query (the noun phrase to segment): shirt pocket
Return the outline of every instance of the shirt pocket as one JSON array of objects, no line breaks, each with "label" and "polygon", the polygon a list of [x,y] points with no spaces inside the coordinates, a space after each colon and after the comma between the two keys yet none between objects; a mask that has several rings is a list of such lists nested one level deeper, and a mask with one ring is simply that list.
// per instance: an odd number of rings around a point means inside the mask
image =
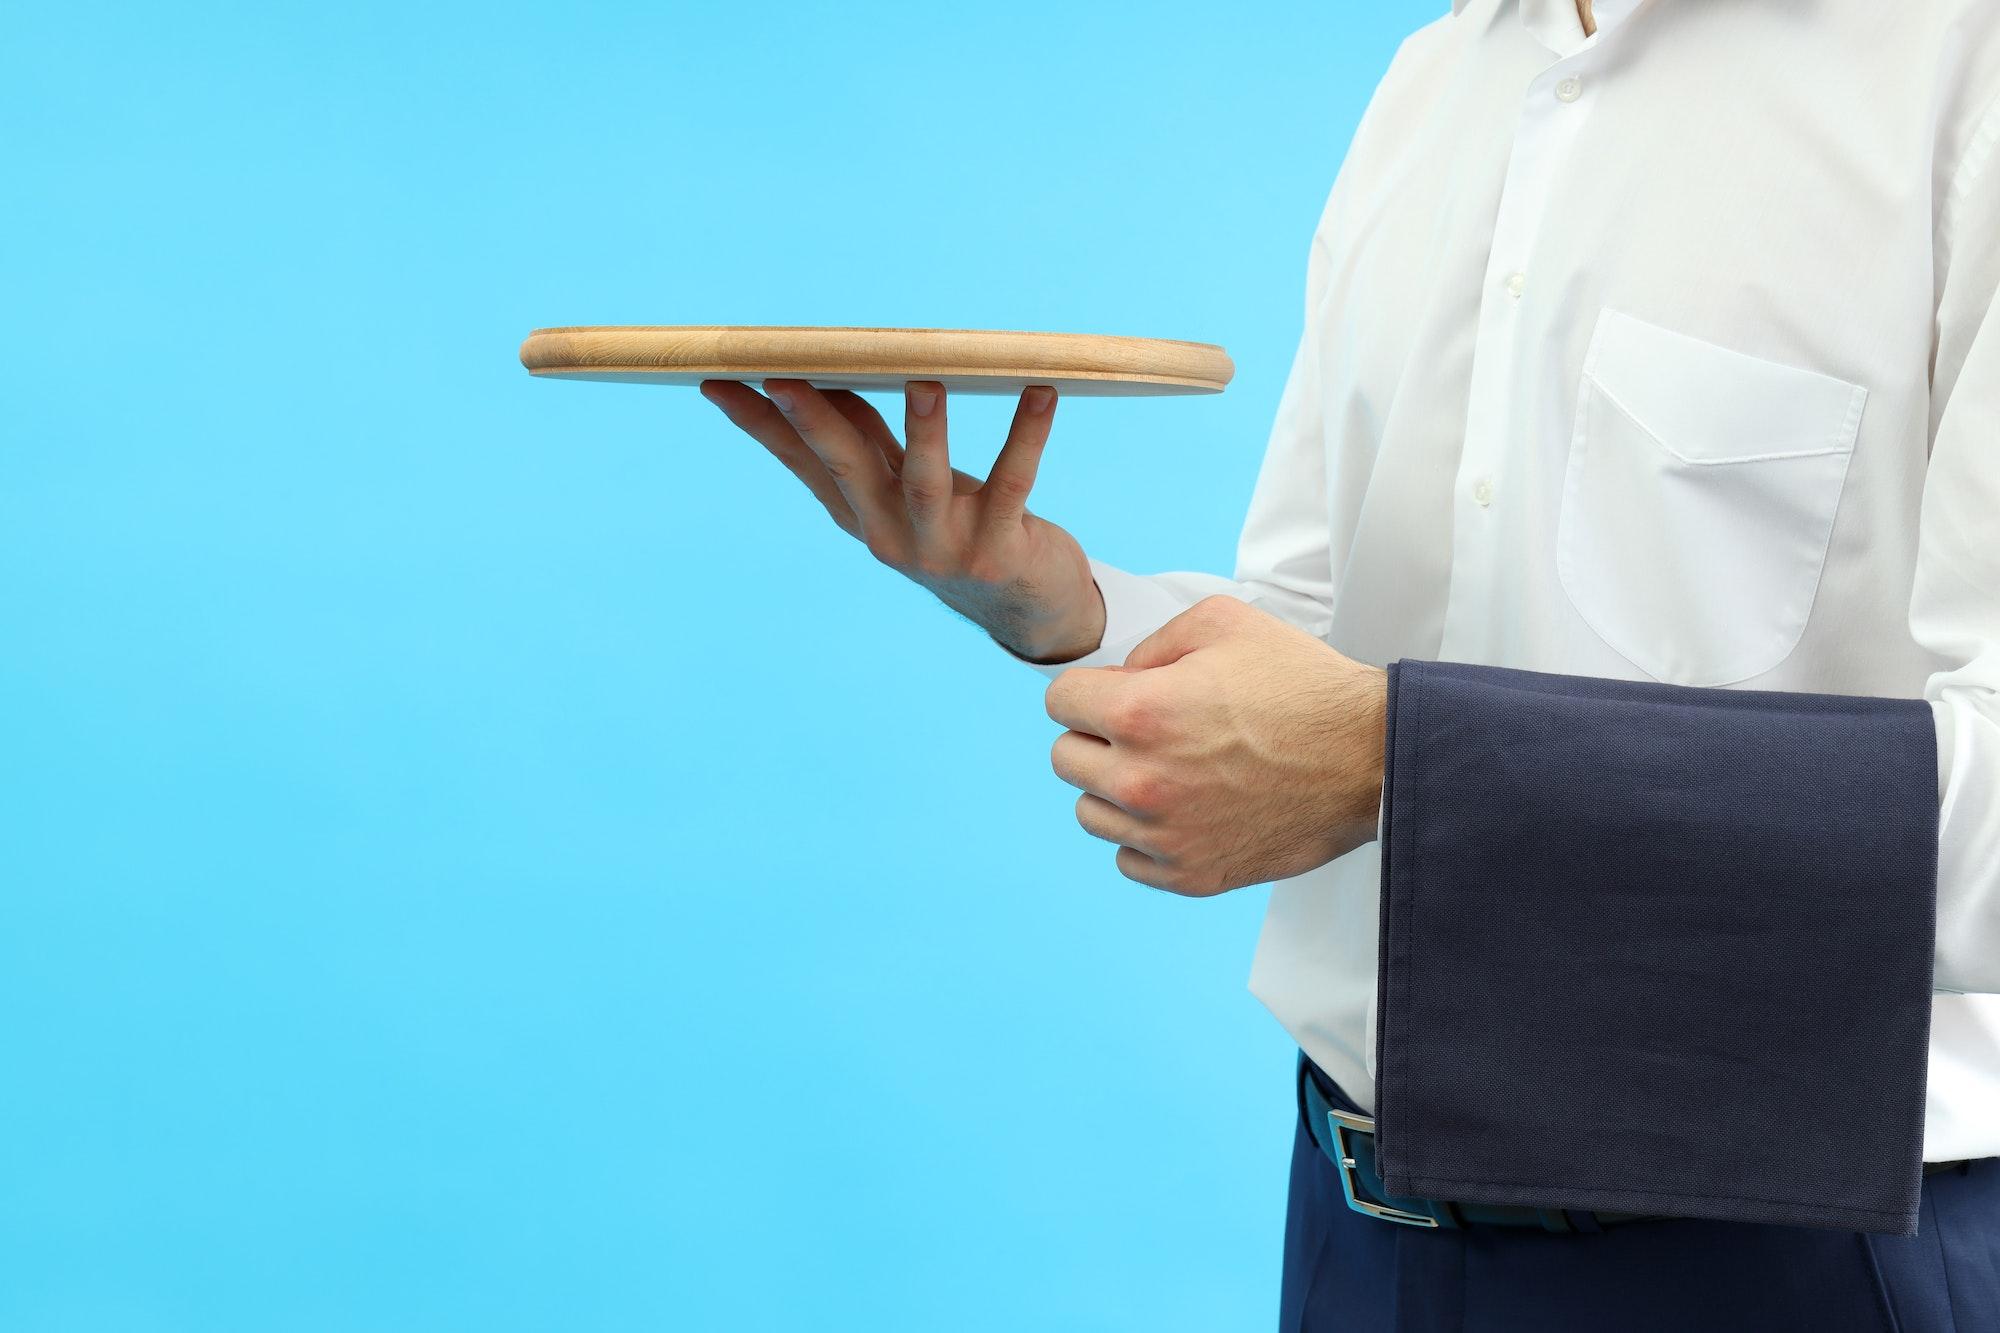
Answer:
[{"label": "shirt pocket", "polygon": [[1556,560],[1561,585],[1580,616],[1612,649],[1657,680],[1708,687],[1742,681],[1773,668],[1797,646],[1811,610],[1867,394],[1863,386],[1810,370],[1766,360],[1656,326],[1609,308],[1602,310],[1586,351],[1558,521]]}]

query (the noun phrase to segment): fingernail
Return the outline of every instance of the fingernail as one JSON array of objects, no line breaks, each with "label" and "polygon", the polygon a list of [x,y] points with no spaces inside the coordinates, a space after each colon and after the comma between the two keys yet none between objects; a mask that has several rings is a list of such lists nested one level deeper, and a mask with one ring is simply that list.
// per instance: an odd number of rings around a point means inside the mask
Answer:
[{"label": "fingernail", "polygon": [[919,417],[928,417],[934,410],[938,396],[935,391],[911,387],[906,390],[908,402],[915,415]]},{"label": "fingernail", "polygon": [[793,396],[785,390],[766,387],[766,392],[771,400],[781,412],[788,414],[793,410],[794,404]]},{"label": "fingernail", "polygon": [[1047,411],[1054,401],[1056,392],[1051,388],[1042,386],[1036,386],[1026,389],[1023,401],[1031,413],[1039,414]]}]

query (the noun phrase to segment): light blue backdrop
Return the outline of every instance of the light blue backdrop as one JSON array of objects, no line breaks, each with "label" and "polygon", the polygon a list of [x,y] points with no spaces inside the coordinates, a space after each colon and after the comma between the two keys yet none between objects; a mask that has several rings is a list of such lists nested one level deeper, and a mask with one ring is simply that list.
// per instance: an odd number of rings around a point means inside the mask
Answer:
[{"label": "light blue backdrop", "polygon": [[[1237,357],[1237,382],[1220,398],[1062,404],[1035,508],[1126,567],[1226,569],[1298,327],[1307,237],[1362,107],[1400,38],[1445,4],[1091,5],[12,5],[0,65],[7,199],[0,225],[0,1326],[10,1330],[533,1329],[1265,1329],[1275,1317],[1293,1047],[1244,987],[1266,890],[1186,902],[1122,881],[1048,769],[1042,680],[842,537],[794,482],[691,391],[533,382],[514,361],[526,330],[551,323],[798,322],[1092,330],[1220,341]],[[961,464],[984,472],[1008,409],[966,399],[953,409]]]}]

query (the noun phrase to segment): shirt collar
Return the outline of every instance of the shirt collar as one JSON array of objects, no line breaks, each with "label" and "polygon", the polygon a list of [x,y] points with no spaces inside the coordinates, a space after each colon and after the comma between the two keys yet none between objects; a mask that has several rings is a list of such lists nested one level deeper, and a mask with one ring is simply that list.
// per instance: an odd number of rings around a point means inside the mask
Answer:
[{"label": "shirt collar", "polygon": [[[1517,0],[1522,24],[1544,45],[1559,56],[1571,55],[1586,42],[1574,0]],[[1599,35],[1603,35],[1637,8],[1641,0],[1598,0],[1593,9]],[[1457,17],[1472,0],[1452,0],[1451,13]]]}]

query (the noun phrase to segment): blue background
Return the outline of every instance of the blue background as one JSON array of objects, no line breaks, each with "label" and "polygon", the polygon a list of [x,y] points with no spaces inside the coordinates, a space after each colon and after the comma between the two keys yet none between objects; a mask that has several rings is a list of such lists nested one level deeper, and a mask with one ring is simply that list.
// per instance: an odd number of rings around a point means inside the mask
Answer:
[{"label": "blue background", "polygon": [[[1240,370],[1222,397],[1062,404],[1034,507],[1124,567],[1226,570],[1299,325],[1307,239],[1356,121],[1400,37],[1445,4],[1109,5],[67,5],[10,7],[0,69],[6,169],[0,473],[0,1323],[6,1329],[1266,1328],[1275,1317],[1293,1046],[1244,987],[1266,890],[1186,902],[1121,880],[1050,771],[1041,679],[842,536],[792,478],[691,391],[531,381],[514,357],[531,326],[568,323],[847,323],[1087,330],[1220,341]],[[987,398],[953,406],[956,462],[983,474],[1012,404]]]}]

